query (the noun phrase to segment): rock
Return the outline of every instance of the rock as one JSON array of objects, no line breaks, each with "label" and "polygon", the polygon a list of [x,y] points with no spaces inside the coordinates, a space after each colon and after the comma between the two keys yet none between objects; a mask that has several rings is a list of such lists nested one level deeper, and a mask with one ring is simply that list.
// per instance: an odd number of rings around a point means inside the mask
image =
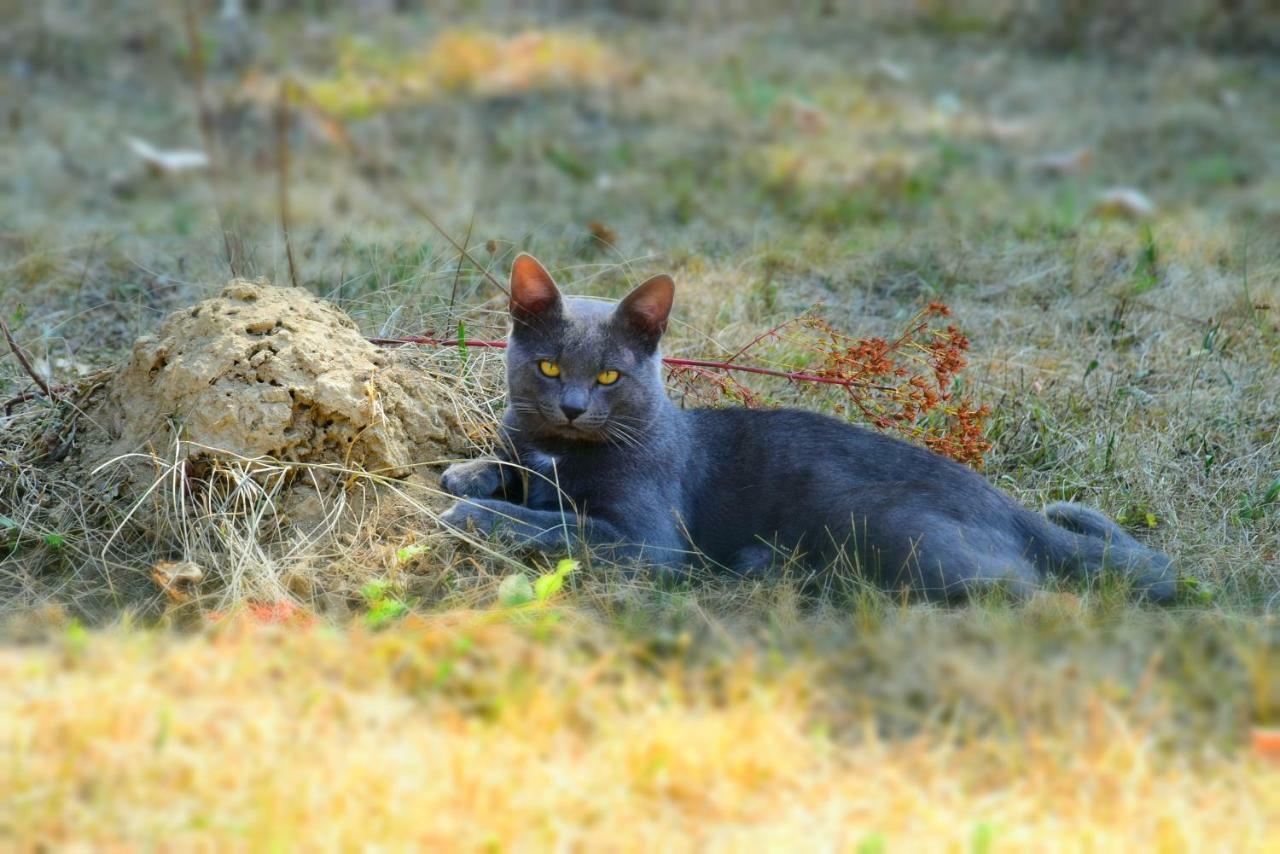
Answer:
[{"label": "rock", "polygon": [[415,466],[459,451],[467,444],[450,408],[440,404],[437,384],[399,364],[391,354],[367,342],[347,314],[304,290],[236,279],[219,296],[170,315],[154,335],[138,339],[127,362],[108,383],[104,399],[90,417],[107,435],[91,450],[97,463],[139,450],[170,448],[176,429],[188,457],[268,457],[287,462],[340,464],[392,477],[406,476]]}]

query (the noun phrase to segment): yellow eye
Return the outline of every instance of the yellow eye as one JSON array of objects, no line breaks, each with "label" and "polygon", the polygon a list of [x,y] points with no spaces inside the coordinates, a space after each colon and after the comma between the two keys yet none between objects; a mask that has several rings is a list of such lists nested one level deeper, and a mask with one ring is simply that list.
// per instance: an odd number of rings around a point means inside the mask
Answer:
[{"label": "yellow eye", "polygon": [[602,385],[611,385],[619,379],[620,375],[618,371],[614,370],[606,370],[598,374],[597,381]]},{"label": "yellow eye", "polygon": [[554,378],[560,376],[561,370],[557,363],[547,360],[541,360],[539,363],[539,369],[543,375]]}]

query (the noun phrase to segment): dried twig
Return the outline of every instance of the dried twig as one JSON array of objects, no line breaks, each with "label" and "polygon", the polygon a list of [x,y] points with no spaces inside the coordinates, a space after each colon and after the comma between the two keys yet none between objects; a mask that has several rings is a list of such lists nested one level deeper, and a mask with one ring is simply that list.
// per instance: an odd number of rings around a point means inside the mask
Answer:
[{"label": "dried twig", "polygon": [[188,45],[189,62],[188,63],[197,110],[199,128],[206,153],[208,157],[210,179],[214,195],[214,206],[223,240],[228,266],[233,277],[239,277],[243,273],[239,255],[236,250],[227,227],[221,189],[221,172],[215,150],[215,129],[213,115],[206,96],[204,51],[199,31],[199,24],[194,0],[186,0],[183,9],[184,28]]},{"label": "dried twig", "polygon": [[288,190],[290,169],[290,157],[288,136],[289,130],[289,100],[292,84],[290,78],[285,78],[281,83],[275,116],[277,183],[277,197],[280,225],[284,243],[291,283],[295,287],[300,287],[296,263],[291,240],[291,222]]},{"label": "dried twig", "polygon": [[[460,257],[453,279],[448,309],[451,315],[455,307],[457,292],[462,266]],[[463,239],[463,243],[464,247],[469,245],[475,221],[475,213],[474,209]]]},{"label": "dried twig", "polygon": [[7,323],[0,318],[0,328],[12,352],[24,369],[45,395],[51,399],[56,399],[56,396],[44,378],[40,376],[14,338]]}]

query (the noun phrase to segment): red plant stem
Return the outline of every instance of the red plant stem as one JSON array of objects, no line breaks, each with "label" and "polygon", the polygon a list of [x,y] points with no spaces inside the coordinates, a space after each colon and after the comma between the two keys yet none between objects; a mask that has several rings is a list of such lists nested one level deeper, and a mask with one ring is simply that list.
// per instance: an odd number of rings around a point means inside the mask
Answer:
[{"label": "red plant stem", "polygon": [[[835,385],[846,387],[862,386],[884,390],[893,390],[889,387],[871,384],[853,379],[812,374],[798,371],[784,371],[757,366],[736,364],[725,361],[663,357],[663,364],[673,367],[696,367],[748,373],[778,377],[793,381]],[[504,349],[508,346],[506,341],[442,339],[426,336],[415,336],[402,338],[369,338],[370,342],[377,345],[421,344],[444,347],[457,346]]]},{"label": "red plant stem", "polygon": [[857,380],[847,378],[817,375],[796,371],[784,371],[756,366],[736,364],[722,361],[678,358],[664,358],[663,363],[672,366],[700,367],[772,376],[797,381],[836,385],[848,387],[853,386],[866,386],[880,388],[880,386],[872,386]]}]

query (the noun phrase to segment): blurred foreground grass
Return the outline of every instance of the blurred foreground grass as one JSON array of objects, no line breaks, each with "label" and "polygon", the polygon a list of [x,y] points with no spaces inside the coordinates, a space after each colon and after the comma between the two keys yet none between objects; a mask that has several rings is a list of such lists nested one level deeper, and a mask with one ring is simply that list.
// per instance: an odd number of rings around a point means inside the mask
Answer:
[{"label": "blurred foreground grass", "polygon": [[[391,632],[267,627],[236,619],[195,637],[74,630],[48,646],[0,649],[0,727],[7,757],[0,765],[0,835],[18,846],[77,844],[351,849],[369,845],[425,847],[782,850],[819,838],[848,848],[1186,849],[1269,850],[1280,844],[1280,766],[1260,755],[1229,758],[1232,745],[1195,741],[1174,749],[1199,714],[1177,672],[1158,661],[1120,679],[1098,679],[1094,665],[1062,661],[1080,653],[1114,657],[1085,627],[1073,606],[1042,601],[1040,616],[1071,636],[1056,655],[1018,652],[1018,635],[1036,627],[1025,613],[987,615],[976,632],[950,616],[907,612],[832,649],[820,650],[830,627],[805,634],[811,653],[792,658],[742,646],[731,655],[671,654],[566,611],[560,622],[531,627],[502,614],[473,612],[407,620]],[[886,647],[899,649],[896,671],[869,680],[856,653]],[[932,658],[940,684],[913,686],[902,678]],[[901,731],[883,715],[896,701],[919,715],[916,723]],[[1172,630],[1169,657],[1182,658],[1198,641]],[[910,649],[907,640],[950,640],[951,651]],[[992,654],[979,673],[973,656],[986,644]],[[1207,625],[1202,633],[1225,642],[1232,633]],[[1132,632],[1113,625],[1111,642]]]}]

